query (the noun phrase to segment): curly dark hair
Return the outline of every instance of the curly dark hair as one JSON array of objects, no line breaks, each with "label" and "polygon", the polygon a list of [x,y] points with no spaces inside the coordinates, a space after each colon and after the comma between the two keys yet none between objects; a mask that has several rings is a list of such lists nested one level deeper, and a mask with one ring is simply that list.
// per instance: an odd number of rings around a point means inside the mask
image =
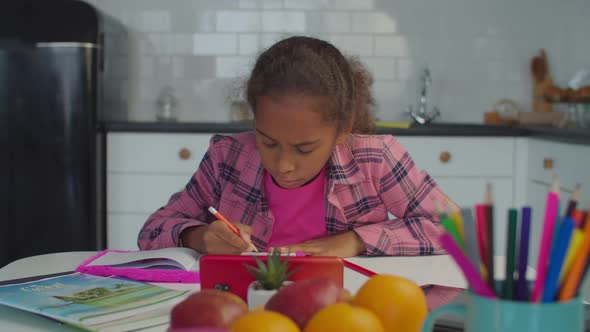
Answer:
[{"label": "curly dark hair", "polygon": [[278,42],[262,53],[258,58],[249,78],[246,83],[246,97],[249,104],[255,114],[257,98],[261,96],[278,96],[292,93],[313,96],[325,97],[328,102],[328,107],[322,108],[326,120],[335,121],[339,132],[345,129],[352,128],[352,133],[370,134],[374,132],[373,112],[374,102],[370,89],[373,82],[371,75],[365,68],[358,58],[346,57],[334,46],[328,42],[316,38],[300,36],[294,36]]}]

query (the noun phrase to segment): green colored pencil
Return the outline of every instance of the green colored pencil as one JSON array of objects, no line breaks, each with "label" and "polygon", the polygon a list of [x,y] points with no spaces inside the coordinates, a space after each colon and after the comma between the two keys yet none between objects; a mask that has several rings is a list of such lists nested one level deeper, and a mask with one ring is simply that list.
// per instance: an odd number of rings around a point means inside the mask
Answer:
[{"label": "green colored pencil", "polygon": [[454,220],[448,217],[441,220],[441,223],[443,227],[453,238],[459,246],[460,248],[464,250],[465,248],[464,242],[456,226],[456,224]]},{"label": "green colored pencil", "polygon": [[512,207],[508,212],[507,244],[506,249],[506,258],[505,279],[503,285],[502,296],[504,299],[508,299],[512,300],[514,296],[514,289],[515,285],[514,281],[514,277],[516,254],[517,220],[518,211]]}]

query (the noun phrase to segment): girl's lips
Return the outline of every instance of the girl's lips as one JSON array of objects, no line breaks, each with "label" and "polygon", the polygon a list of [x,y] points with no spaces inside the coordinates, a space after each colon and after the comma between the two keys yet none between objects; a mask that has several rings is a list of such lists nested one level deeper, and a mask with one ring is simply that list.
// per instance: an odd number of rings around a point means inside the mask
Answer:
[{"label": "girl's lips", "polygon": [[291,187],[301,182],[298,180],[286,180],[276,179],[277,183],[282,187]]}]

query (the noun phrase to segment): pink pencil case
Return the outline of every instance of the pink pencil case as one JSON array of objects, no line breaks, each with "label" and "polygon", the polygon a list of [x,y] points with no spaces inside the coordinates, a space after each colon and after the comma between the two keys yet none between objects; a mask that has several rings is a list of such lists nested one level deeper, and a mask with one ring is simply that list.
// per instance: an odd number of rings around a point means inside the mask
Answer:
[{"label": "pink pencil case", "polygon": [[[90,265],[94,262],[105,255],[113,253],[136,254],[140,256],[142,252],[138,251],[132,251],[112,250],[106,249],[87,259],[74,270],[77,272],[106,277],[115,276],[137,281],[171,283],[200,283],[200,274],[196,271],[189,271],[182,269],[141,268],[120,266],[102,265]],[[173,250],[179,248],[169,248]],[[137,261],[142,260],[139,257]]]}]

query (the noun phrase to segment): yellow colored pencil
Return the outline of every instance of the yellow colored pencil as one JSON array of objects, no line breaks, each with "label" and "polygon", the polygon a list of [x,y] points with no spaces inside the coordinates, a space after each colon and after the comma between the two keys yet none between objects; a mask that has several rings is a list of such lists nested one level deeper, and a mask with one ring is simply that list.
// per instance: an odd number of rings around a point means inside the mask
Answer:
[{"label": "yellow colored pencil", "polygon": [[584,238],[584,234],[580,229],[575,229],[572,235],[562,270],[560,276],[560,283],[562,283],[567,273],[570,269],[574,259],[576,255],[579,251],[581,245]]},{"label": "yellow colored pencil", "polygon": [[458,232],[462,239],[466,238],[465,237],[464,232],[464,223],[459,209],[458,209],[449,202],[448,203],[449,217],[452,219],[456,227]]}]

